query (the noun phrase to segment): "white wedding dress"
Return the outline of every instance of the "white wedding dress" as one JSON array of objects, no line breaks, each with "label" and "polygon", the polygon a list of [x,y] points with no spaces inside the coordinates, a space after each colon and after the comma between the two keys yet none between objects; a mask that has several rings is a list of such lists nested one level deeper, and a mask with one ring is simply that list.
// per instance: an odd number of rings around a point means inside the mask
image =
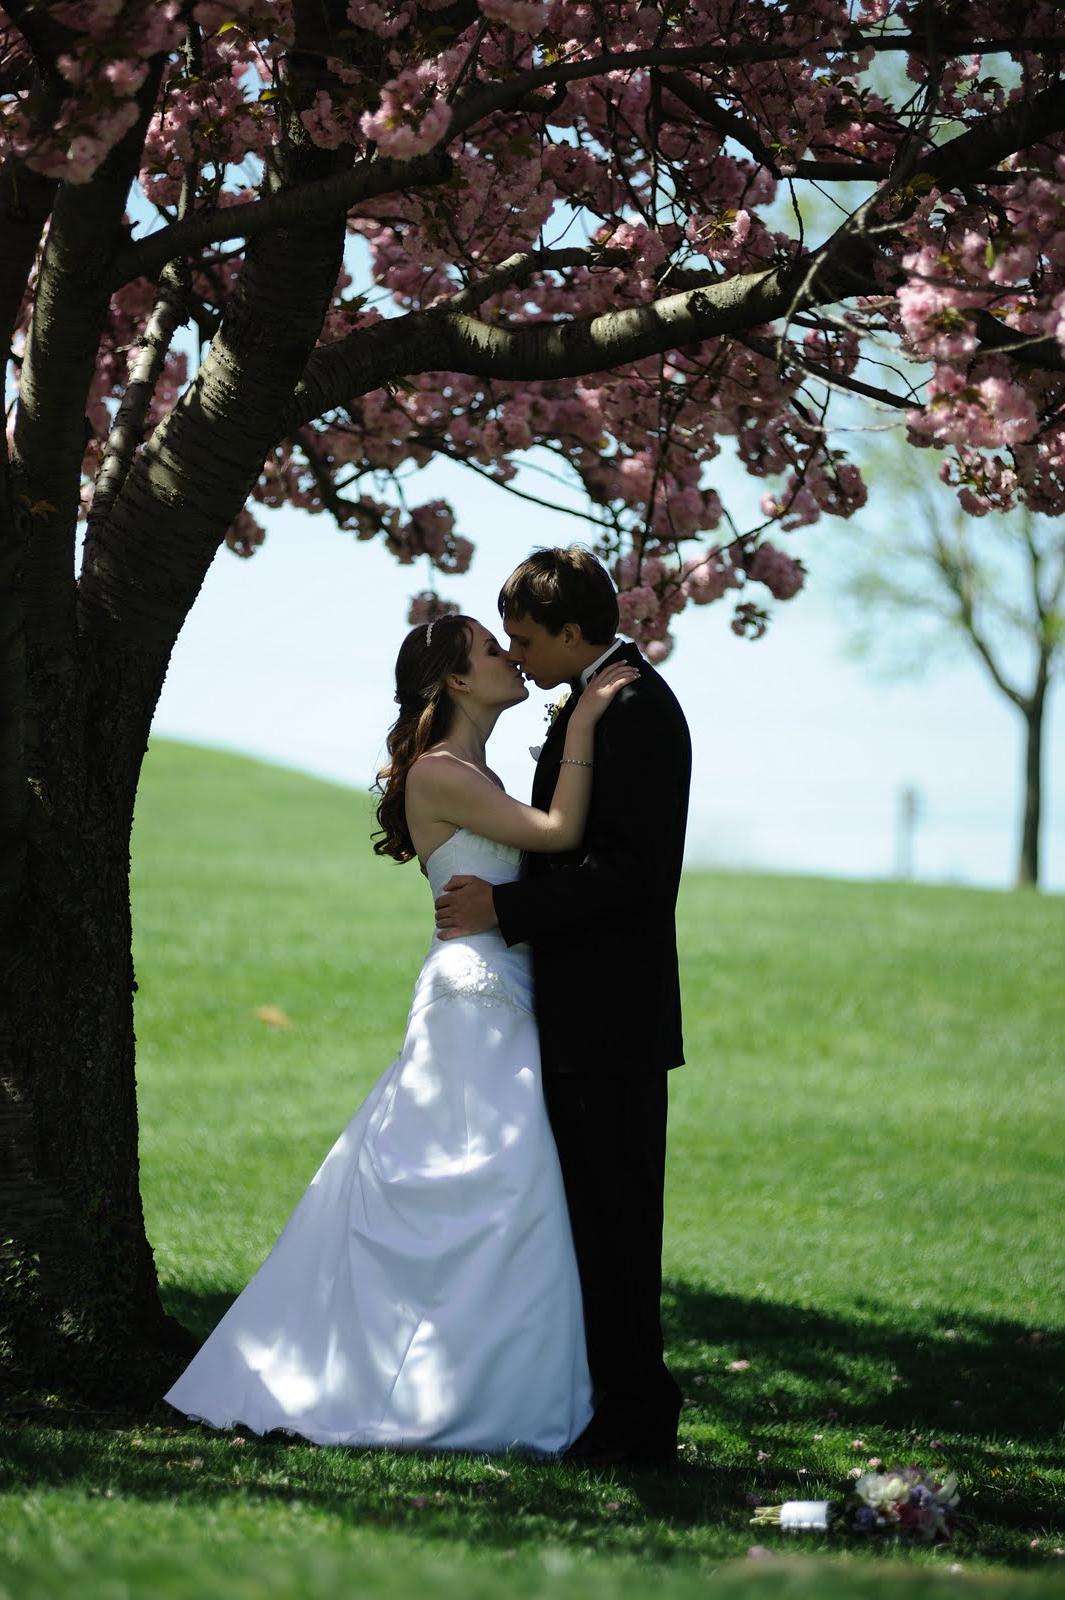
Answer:
[{"label": "white wedding dress", "polygon": [[[259,1434],[279,1427],[320,1444],[550,1454],[560,1451],[582,1431],[592,1415],[579,1283],[560,1169],[543,1099],[528,946],[510,947],[496,930],[472,937],[432,941],[417,981],[401,1053],[369,1093],[319,1167],[265,1261],[168,1393],[165,1401],[186,1415],[223,1429],[239,1424]],[[434,898],[455,872],[499,883],[516,877],[521,852],[460,829],[425,863]]]}]

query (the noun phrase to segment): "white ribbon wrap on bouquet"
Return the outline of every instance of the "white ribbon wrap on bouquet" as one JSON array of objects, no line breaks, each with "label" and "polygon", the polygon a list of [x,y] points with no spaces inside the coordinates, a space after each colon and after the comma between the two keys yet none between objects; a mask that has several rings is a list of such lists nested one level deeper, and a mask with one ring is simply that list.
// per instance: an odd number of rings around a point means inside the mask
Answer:
[{"label": "white ribbon wrap on bouquet", "polygon": [[829,1525],[830,1500],[820,1501],[793,1501],[784,1503],[780,1509],[780,1525],[781,1529],[824,1531]]}]

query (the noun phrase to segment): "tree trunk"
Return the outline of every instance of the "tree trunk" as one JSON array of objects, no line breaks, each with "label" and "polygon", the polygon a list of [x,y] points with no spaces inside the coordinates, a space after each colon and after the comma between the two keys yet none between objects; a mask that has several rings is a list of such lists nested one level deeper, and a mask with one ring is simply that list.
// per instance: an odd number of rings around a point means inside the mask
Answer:
[{"label": "tree trunk", "polygon": [[[152,715],[175,641],[222,537],[256,479],[322,327],[343,258],[347,208],[338,202],[336,212],[261,234],[249,247],[242,272],[197,379],[133,461],[108,517],[90,527],[74,609],[57,606],[56,593],[72,591],[73,515],[58,529],[50,562],[27,560],[26,589],[61,626],[27,630],[25,704],[44,736],[36,758],[20,760],[12,782],[29,793],[22,893],[0,960],[5,1003],[0,1014],[0,1208],[0,1358],[15,1386],[145,1406],[160,1398],[195,1349],[195,1341],[163,1312],[140,1199],[135,1088],[129,858],[133,805]],[[69,424],[59,402],[73,408],[79,367],[91,343],[75,249],[61,257],[53,218],[56,296],[65,313],[64,328],[42,321],[38,342],[41,402],[30,416],[25,365],[19,414],[27,459],[44,462],[47,435],[33,418],[57,415],[76,470],[83,445],[81,409]],[[297,113],[322,85],[323,49],[346,24],[344,0],[297,0],[288,129],[267,175],[271,186],[296,185],[350,169],[355,152],[313,147]],[[74,328],[65,368],[47,342]],[[72,235],[95,211],[78,210],[68,196]],[[30,540],[30,555],[46,533],[43,515]]]},{"label": "tree trunk", "polygon": [[97,700],[93,685],[103,675],[88,648],[66,686],[67,705],[54,707],[58,724],[76,732],[63,740],[63,757],[47,789],[38,783],[31,794],[25,887],[9,960],[0,1047],[0,1214],[0,1355],[8,1391],[49,1392],[98,1402],[149,1405],[163,1393],[196,1347],[189,1334],[163,1312],[140,1199],[134,1048],[129,852],[134,794],[162,674],[116,658],[108,651],[107,726],[88,731],[86,712]]},{"label": "tree trunk", "polygon": [[1042,737],[1045,702],[1045,683],[1041,681],[1040,686],[1025,707],[1025,780],[1024,811],[1016,887],[1038,889],[1040,865],[1039,857],[1042,791]]}]

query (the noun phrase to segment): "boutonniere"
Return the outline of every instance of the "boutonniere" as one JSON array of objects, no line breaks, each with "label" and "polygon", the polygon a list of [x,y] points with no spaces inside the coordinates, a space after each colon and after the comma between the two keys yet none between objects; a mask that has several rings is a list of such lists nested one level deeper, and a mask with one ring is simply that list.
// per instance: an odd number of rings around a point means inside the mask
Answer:
[{"label": "boutonniere", "polygon": [[558,700],[548,705],[545,709],[545,715],[549,729],[553,724],[567,703],[571,695],[571,690],[567,688]]}]

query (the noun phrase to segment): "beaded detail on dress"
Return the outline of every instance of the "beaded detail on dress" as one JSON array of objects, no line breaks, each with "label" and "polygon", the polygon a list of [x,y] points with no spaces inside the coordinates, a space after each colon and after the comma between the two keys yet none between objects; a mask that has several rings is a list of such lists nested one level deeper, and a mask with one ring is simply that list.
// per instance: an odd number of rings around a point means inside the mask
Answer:
[{"label": "beaded detail on dress", "polygon": [[[432,1001],[448,999],[476,1000],[479,1004],[506,1007],[514,1011],[533,1012],[530,950],[524,943],[508,947],[497,928],[474,935],[451,939],[434,937],[414,993],[413,1011]],[[496,842],[462,827],[427,857],[426,872],[434,899],[440,895],[453,874],[475,876],[494,885],[514,880],[520,874],[521,849]]]},{"label": "beaded detail on dress", "polygon": [[456,940],[451,948],[443,947],[434,958],[431,992],[433,1000],[449,999],[476,1000],[479,1004],[505,1006],[526,1012],[532,1008],[522,1002],[515,987],[500,970],[467,944]]}]

